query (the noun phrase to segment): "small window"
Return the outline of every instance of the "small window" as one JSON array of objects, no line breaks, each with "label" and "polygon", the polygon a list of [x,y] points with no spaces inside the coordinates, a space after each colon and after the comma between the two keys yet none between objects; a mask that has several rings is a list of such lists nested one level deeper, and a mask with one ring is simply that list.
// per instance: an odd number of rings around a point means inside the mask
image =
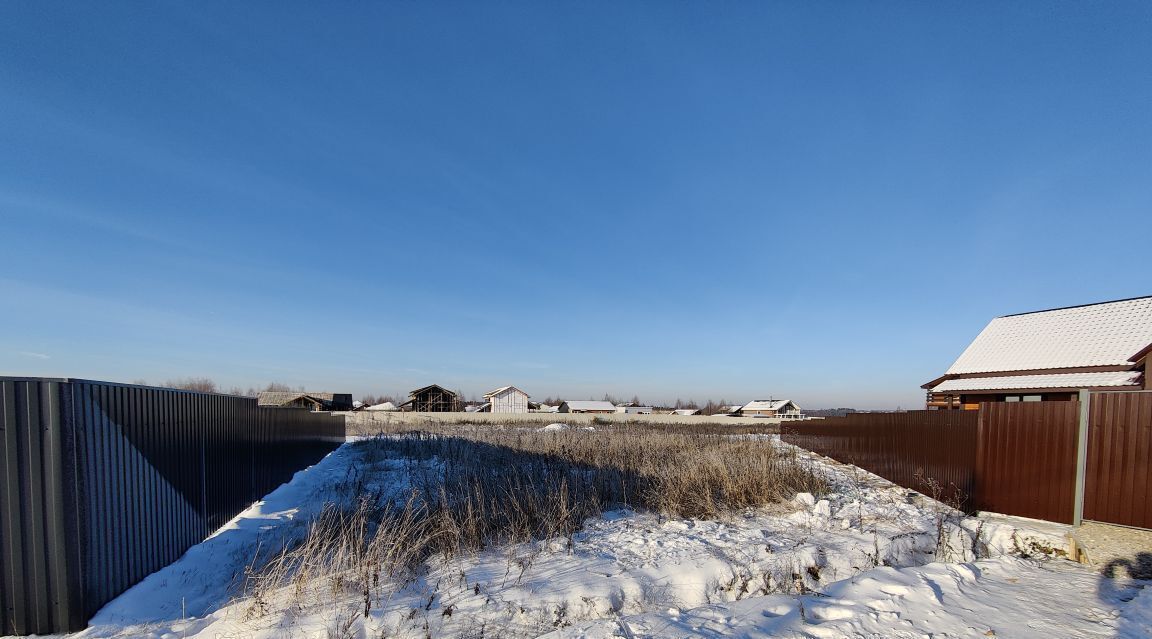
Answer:
[{"label": "small window", "polygon": [[1021,400],[1020,396],[1005,396],[1004,402],[1017,402],[1021,401]]},{"label": "small window", "polygon": [[1042,401],[1042,395],[1026,395],[1022,397],[1022,401],[1027,402],[1038,402]]}]

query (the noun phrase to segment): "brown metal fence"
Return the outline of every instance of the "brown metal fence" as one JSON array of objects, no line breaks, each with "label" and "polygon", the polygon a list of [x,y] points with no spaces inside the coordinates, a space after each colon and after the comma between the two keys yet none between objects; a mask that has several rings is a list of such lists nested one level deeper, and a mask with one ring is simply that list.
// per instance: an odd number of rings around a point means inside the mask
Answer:
[{"label": "brown metal fence", "polygon": [[[1081,408],[1080,401],[982,403],[979,411],[915,411],[893,414],[854,414],[846,417],[786,424],[782,428],[782,440],[844,462],[854,464],[903,486],[930,494],[922,478],[927,477],[968,496],[964,507],[1069,524],[1076,522],[1077,469]],[[1152,392],[1090,392],[1083,508],[1083,519],[1152,529]]]},{"label": "brown metal fence", "polygon": [[1072,524],[1076,476],[1077,440],[1080,402],[1068,401],[1043,402],[989,403],[981,404],[976,473],[977,482],[974,505],[981,510]]},{"label": "brown metal fence", "polygon": [[344,438],[344,418],[297,409],[264,409],[248,398],[78,380],[0,377],[0,576],[0,635],[57,632],[81,629],[99,608],[148,574],[168,564],[256,500],[340,444]]},{"label": "brown metal fence", "polygon": [[947,499],[959,498],[967,506],[974,491],[976,459],[978,414],[973,411],[910,411],[903,413],[876,413],[850,414],[845,417],[782,424],[781,430],[784,441],[843,462],[853,464],[905,487],[931,494],[929,480],[942,489],[941,497]]},{"label": "brown metal fence", "polygon": [[1084,519],[1152,529],[1152,447],[1152,392],[1092,392],[1089,404],[1089,431],[1084,506]]}]

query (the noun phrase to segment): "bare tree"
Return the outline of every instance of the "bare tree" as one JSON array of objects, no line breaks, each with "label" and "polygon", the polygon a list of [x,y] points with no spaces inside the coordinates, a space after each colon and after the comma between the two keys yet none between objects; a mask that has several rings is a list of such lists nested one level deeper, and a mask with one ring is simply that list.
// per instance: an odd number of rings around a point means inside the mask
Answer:
[{"label": "bare tree", "polygon": [[217,386],[214,381],[206,377],[198,378],[192,378],[188,378],[173,380],[168,380],[165,384],[166,387],[199,392],[212,393],[217,392]]},{"label": "bare tree", "polygon": [[291,392],[292,388],[286,384],[275,382],[271,382],[266,386],[264,390],[270,392]]}]

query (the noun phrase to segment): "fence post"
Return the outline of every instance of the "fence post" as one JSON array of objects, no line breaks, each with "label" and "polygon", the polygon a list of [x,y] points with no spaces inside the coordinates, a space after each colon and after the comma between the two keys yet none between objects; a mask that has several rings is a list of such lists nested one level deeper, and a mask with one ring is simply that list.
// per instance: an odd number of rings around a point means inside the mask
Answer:
[{"label": "fence post", "polygon": [[1090,412],[1090,391],[1082,389],[1079,393],[1080,412],[1079,416],[1076,467],[1076,477],[1073,520],[1073,527],[1079,527],[1082,522],[1084,505],[1088,443],[1088,436]]}]

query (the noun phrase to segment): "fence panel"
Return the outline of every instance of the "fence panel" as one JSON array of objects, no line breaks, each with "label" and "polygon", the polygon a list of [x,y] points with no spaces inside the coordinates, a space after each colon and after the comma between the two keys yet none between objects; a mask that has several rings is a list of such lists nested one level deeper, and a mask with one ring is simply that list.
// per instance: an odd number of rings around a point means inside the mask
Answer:
[{"label": "fence panel", "polygon": [[1152,392],[1096,392],[1090,397],[1088,450],[1084,505],[1084,519],[1144,528],[1152,528],[1152,489],[1148,486],[1152,479]]},{"label": "fence panel", "polygon": [[152,572],[168,564],[257,499],[338,446],[344,439],[344,418],[297,409],[261,409],[255,399],[80,380],[52,380],[0,377],[0,570],[0,635],[76,631],[103,605]]},{"label": "fence panel", "polygon": [[17,634],[33,628],[57,628],[82,626],[87,617],[76,607],[79,574],[71,569],[79,563],[78,547],[70,533],[75,530],[75,511],[66,504],[65,496],[70,493],[66,471],[74,451],[74,442],[67,434],[61,414],[70,408],[60,380],[20,380],[0,378],[0,548],[0,634]]},{"label": "fence panel", "polygon": [[845,463],[854,464],[902,486],[927,494],[934,492],[927,482],[931,481],[941,488],[940,498],[959,501],[969,508],[975,485],[974,473],[977,441],[978,416],[975,411],[911,411],[903,413],[877,413],[853,414],[843,417],[781,424],[782,440]]},{"label": "fence panel", "polygon": [[980,409],[981,421],[976,472],[977,478],[977,506],[982,510],[1072,524],[1074,507],[1079,401],[1052,401],[1043,402],[983,403]]}]

